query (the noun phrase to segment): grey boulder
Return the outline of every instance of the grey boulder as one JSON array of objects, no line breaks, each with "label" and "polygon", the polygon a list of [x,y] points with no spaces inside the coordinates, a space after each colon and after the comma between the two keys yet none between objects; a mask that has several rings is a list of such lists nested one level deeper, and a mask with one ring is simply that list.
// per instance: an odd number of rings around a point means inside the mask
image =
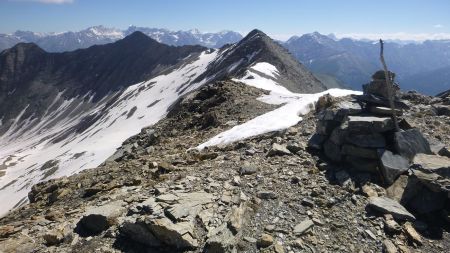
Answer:
[{"label": "grey boulder", "polygon": [[413,159],[415,155],[421,153],[430,154],[432,153],[428,142],[421,133],[418,129],[410,129],[405,131],[400,132],[396,132],[394,136],[394,145],[397,153],[411,160]]},{"label": "grey boulder", "polygon": [[390,151],[389,150],[385,150],[382,154],[380,160],[380,168],[384,178],[386,185],[390,185],[394,182],[397,177],[407,171],[409,167],[409,161],[405,158],[399,155],[394,154]]}]

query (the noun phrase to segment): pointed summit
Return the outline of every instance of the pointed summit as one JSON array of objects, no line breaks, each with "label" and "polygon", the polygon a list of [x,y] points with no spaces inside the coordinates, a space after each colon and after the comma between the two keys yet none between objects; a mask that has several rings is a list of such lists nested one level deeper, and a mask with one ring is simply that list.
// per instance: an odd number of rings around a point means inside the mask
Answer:
[{"label": "pointed summit", "polygon": [[250,37],[257,35],[262,36],[268,36],[265,33],[258,29],[255,29],[250,32],[248,34],[245,38]]},{"label": "pointed summit", "polygon": [[277,68],[279,75],[275,81],[289,90],[293,92],[304,93],[313,93],[322,91],[327,88],[318,80],[300,63],[290,55],[288,51],[260,30],[253,30],[239,42],[230,46],[222,48],[222,53],[221,60],[210,65],[208,69],[208,73],[215,73],[216,78],[229,76],[238,77],[245,75],[248,69],[254,65],[261,62],[267,63]]},{"label": "pointed summit", "polygon": [[239,44],[244,43],[246,43],[250,41],[272,41],[272,39],[266,34],[260,30],[256,29],[254,29],[243,38],[239,43]]},{"label": "pointed summit", "polygon": [[134,31],[134,32],[124,38],[123,41],[132,41],[136,42],[141,41],[148,41],[148,42],[152,41],[157,42],[157,41],[151,38],[142,32],[140,31]]}]

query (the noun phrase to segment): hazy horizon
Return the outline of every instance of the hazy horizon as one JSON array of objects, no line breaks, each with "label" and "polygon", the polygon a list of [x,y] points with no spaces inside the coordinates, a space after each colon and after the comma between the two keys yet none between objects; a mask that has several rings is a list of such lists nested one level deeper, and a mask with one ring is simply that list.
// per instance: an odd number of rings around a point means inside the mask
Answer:
[{"label": "hazy horizon", "polygon": [[317,31],[323,34],[335,34],[337,38],[348,37],[358,39],[378,39],[420,41],[438,39],[450,39],[450,17],[447,13],[450,8],[450,1],[438,0],[427,2],[416,0],[409,1],[401,0],[395,2],[384,0],[373,2],[366,2],[351,0],[345,2],[328,0],[317,2],[288,0],[283,2],[270,0],[250,0],[245,2],[234,0],[224,2],[200,0],[186,1],[175,0],[170,2],[159,0],[150,1],[86,0],[0,0],[0,33],[10,34],[18,30],[48,33],[52,32],[77,31],[97,25],[125,29],[130,25],[155,28],[164,28],[172,31],[198,29],[203,32],[217,32],[223,30],[232,30],[244,35],[256,27],[277,40],[285,40],[294,35],[300,35]]}]

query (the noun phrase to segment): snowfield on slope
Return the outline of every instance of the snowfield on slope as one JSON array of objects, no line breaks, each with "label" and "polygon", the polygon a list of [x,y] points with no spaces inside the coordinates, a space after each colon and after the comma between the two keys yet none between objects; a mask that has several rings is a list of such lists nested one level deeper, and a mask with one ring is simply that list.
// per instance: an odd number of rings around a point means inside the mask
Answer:
[{"label": "snowfield on slope", "polygon": [[[203,80],[194,84],[195,79],[205,71],[210,62],[216,59],[219,51],[215,50],[202,53],[199,57],[167,74],[158,76],[150,80],[130,86],[118,97],[114,94],[98,103],[94,108],[88,97],[84,103],[84,98],[76,98],[69,100],[64,100],[56,110],[48,110],[42,120],[29,119],[19,124],[20,114],[15,123],[6,134],[0,136],[0,168],[6,168],[6,174],[0,178],[0,216],[5,214],[11,209],[21,204],[28,203],[27,194],[33,185],[41,181],[71,175],[86,169],[97,167],[116,151],[126,139],[140,132],[142,128],[154,124],[166,116],[169,108],[179,97],[199,87],[209,80]],[[95,123],[80,133],[77,129],[85,119],[95,119]],[[85,110],[77,110],[80,106],[89,109]],[[62,98],[57,96],[55,102]]]},{"label": "snowfield on slope", "polygon": [[[291,92],[284,87],[276,83],[276,78],[279,74],[275,66],[265,62],[256,63],[241,79],[233,79],[236,81],[241,82],[254,87],[270,91],[270,95],[265,95],[257,99],[266,103],[273,104],[282,105],[281,107],[257,117],[240,125],[234,127],[215,136],[197,147],[197,149],[203,149],[206,147],[230,143],[270,132],[282,130],[295,125],[303,119],[300,115],[306,114],[314,107],[314,103],[317,102],[318,98],[326,94],[329,94],[336,97],[354,94],[360,94],[362,92],[342,89],[330,89],[326,91],[314,94],[300,94]],[[257,72],[263,73],[267,78],[260,75]]]}]

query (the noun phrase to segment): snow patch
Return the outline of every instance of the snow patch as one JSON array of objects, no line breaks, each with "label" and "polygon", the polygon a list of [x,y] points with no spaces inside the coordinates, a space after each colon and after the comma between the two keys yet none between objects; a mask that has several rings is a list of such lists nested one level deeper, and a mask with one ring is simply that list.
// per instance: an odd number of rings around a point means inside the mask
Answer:
[{"label": "snow patch", "polygon": [[[282,130],[297,124],[302,119],[301,115],[308,113],[313,107],[316,101],[323,95],[328,94],[336,97],[354,94],[361,94],[361,92],[341,89],[330,89],[326,91],[314,94],[301,94],[291,92],[282,86],[277,84],[276,81],[262,77],[254,73],[248,73],[241,79],[234,79],[245,84],[270,91],[270,95],[265,95],[259,98],[260,101],[271,104],[282,104],[282,106],[274,110],[257,117],[240,125],[234,127],[215,136],[197,147],[197,149],[203,149],[209,146],[213,146],[230,143],[270,132]],[[270,73],[277,73],[276,67],[267,63],[259,63],[255,65],[260,70],[270,71]],[[251,80],[248,76],[252,76]]]},{"label": "snow patch", "polygon": [[279,75],[277,70],[276,67],[268,63],[264,62],[260,62],[251,67],[251,69],[258,71],[267,75],[274,78]]}]

